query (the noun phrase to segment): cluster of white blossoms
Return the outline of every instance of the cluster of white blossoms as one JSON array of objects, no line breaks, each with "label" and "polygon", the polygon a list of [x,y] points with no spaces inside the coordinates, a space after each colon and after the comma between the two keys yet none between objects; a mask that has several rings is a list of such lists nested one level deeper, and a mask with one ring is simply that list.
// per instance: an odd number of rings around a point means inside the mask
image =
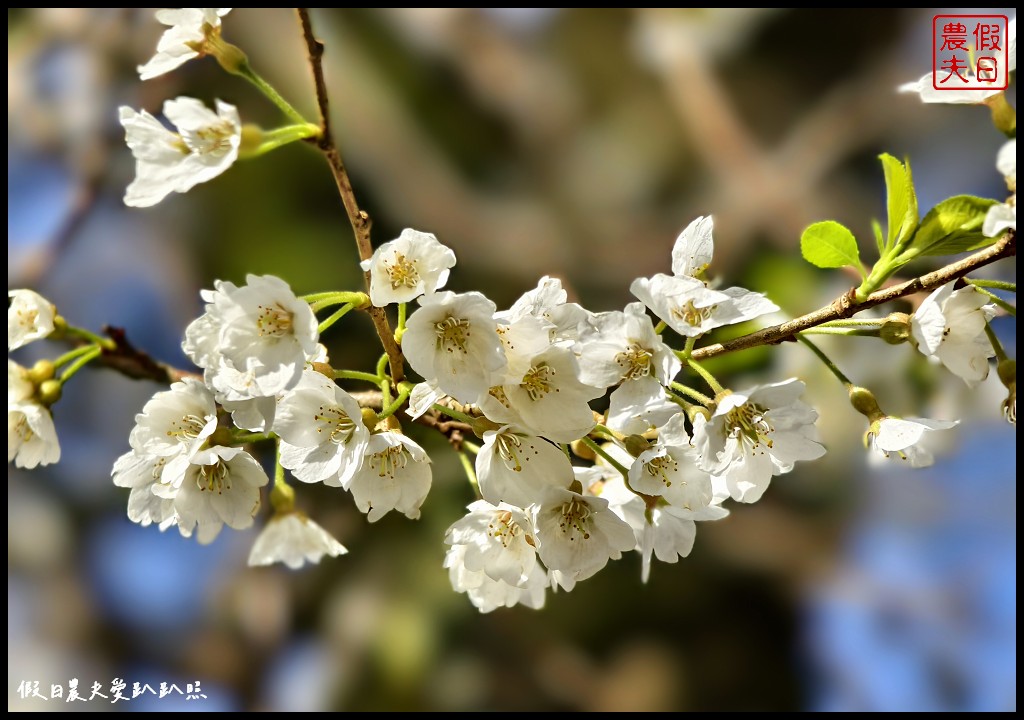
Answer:
[{"label": "cluster of white blossoms", "polygon": [[[46,363],[31,369],[23,367],[9,358],[8,363],[8,462],[14,462],[17,467],[29,469],[58,462],[60,458],[60,447],[49,407],[59,394],[59,383],[53,379],[53,365]],[[11,303],[8,310],[8,353],[32,342],[49,336],[54,332],[57,315],[55,305],[32,290],[20,289],[9,291]]]}]

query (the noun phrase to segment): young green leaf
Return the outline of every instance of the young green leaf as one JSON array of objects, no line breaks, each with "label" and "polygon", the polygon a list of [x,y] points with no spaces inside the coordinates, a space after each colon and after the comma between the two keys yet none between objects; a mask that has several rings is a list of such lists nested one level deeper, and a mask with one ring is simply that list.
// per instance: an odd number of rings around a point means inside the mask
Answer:
[{"label": "young green leaf", "polygon": [[893,156],[884,153],[879,156],[883,166],[887,193],[888,229],[887,248],[901,246],[912,234],[917,227],[919,216],[916,195],[913,184],[909,162],[905,165]]},{"label": "young green leaf", "polygon": [[941,202],[927,213],[903,254],[908,259],[915,256],[945,255],[976,250],[992,244],[998,238],[987,238],[982,233],[982,228],[988,208],[996,204],[996,200],[961,195],[949,198]]},{"label": "young green leaf", "polygon": [[813,265],[822,268],[835,268],[851,266],[862,272],[862,268],[856,239],[849,229],[836,221],[822,221],[811,225],[801,235],[801,251],[804,258]]},{"label": "young green leaf", "polygon": [[880,258],[884,255],[886,246],[883,232],[880,224],[877,219],[872,219],[872,228],[875,238]]}]

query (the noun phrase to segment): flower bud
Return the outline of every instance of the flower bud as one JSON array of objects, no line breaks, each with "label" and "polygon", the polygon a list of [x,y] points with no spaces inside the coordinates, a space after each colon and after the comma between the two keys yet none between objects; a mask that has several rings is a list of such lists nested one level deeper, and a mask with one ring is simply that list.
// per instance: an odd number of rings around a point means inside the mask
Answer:
[{"label": "flower bud", "polygon": [[57,402],[61,397],[62,393],[62,383],[58,380],[52,379],[48,379],[39,384],[38,396],[41,404],[47,407],[51,406]]},{"label": "flower bud", "polygon": [[30,382],[36,385],[41,385],[44,381],[51,380],[55,374],[55,368],[51,360],[43,359],[36,362],[32,368],[28,371],[27,376]]},{"label": "flower bud", "polygon": [[858,386],[851,386],[849,390],[849,396],[851,404],[857,411],[866,417],[873,423],[878,421],[885,417],[878,404],[874,396],[868,389]]},{"label": "flower bud", "polygon": [[637,457],[650,448],[650,444],[646,439],[639,435],[628,435],[623,441],[625,448],[633,457]]},{"label": "flower bud", "polygon": [[879,332],[879,337],[889,344],[898,345],[908,341],[911,335],[911,329],[910,314],[899,312],[894,312],[885,318]]},{"label": "flower bud", "polygon": [[596,453],[587,445],[580,440],[574,440],[570,445],[570,449],[576,456],[584,460],[593,461],[596,459]]}]

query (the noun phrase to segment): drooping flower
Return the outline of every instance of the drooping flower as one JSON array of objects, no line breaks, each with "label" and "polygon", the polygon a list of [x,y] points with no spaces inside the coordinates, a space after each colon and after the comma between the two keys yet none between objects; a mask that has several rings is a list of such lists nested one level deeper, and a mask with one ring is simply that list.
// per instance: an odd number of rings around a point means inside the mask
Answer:
[{"label": "drooping flower", "polygon": [[401,512],[411,519],[419,519],[420,507],[428,494],[432,480],[431,461],[422,447],[403,434],[391,431],[371,435],[361,464],[352,478],[348,487],[358,508],[366,514],[370,522],[375,522],[393,509]]},{"label": "drooping flower", "polygon": [[529,577],[520,584],[510,584],[502,580],[494,580],[486,572],[469,570],[465,564],[465,557],[469,548],[465,545],[457,544],[449,547],[444,560],[444,567],[448,568],[451,585],[456,592],[464,592],[474,606],[482,613],[488,613],[500,607],[512,607],[519,604],[535,609],[543,608],[545,600],[545,594],[548,584],[548,575],[539,564],[535,565]]},{"label": "drooping flower", "polygon": [[360,467],[369,442],[369,433],[362,420],[361,411],[357,401],[331,379],[315,371],[305,369],[297,386],[283,395],[279,403],[274,423],[274,430],[281,438],[280,462],[298,479],[306,483],[321,482],[330,486],[347,487]]},{"label": "drooping flower", "polygon": [[622,552],[634,549],[635,541],[632,529],[608,508],[608,502],[602,498],[585,496],[568,490],[551,488],[535,512],[535,526],[539,557],[551,573],[552,581],[568,591],[572,590],[577,582],[587,579],[602,569],[610,559],[618,559]]},{"label": "drooping flower", "polygon": [[157,53],[145,64],[137,68],[142,80],[154,78],[175,69],[191,59],[207,53],[202,46],[213,36],[219,36],[221,31],[221,18],[230,12],[231,8],[181,8],[179,9],[161,9],[156,12],[156,19],[161,23],[170,27],[164,31],[157,45]]},{"label": "drooping flower", "polygon": [[516,430],[507,425],[497,430],[486,431],[475,464],[481,494],[485,500],[495,504],[504,502],[521,507],[540,502],[549,487],[568,488],[573,479],[573,470],[570,461],[562,451],[547,441]]},{"label": "drooping flower", "polygon": [[445,534],[445,543],[451,546],[463,546],[466,552],[461,559],[467,570],[484,573],[493,580],[500,581],[517,587],[527,582],[537,564],[537,554],[532,521],[521,507],[506,503],[492,504],[483,499],[469,504],[467,515],[451,525]]},{"label": "drooping flower", "polygon": [[909,463],[916,468],[931,466],[934,461],[934,456],[922,443],[926,434],[933,431],[949,429],[957,425],[959,421],[944,421],[919,418],[899,418],[887,416],[871,424],[868,434],[868,441],[873,451],[879,456],[886,458],[896,457]]},{"label": "drooping flower", "polygon": [[305,563],[317,564],[324,556],[335,557],[348,553],[347,549],[324,529],[301,512],[293,511],[275,515],[260,532],[251,550],[248,560],[248,566],[265,566],[280,562],[292,569],[298,569]]},{"label": "drooping flower", "polygon": [[995,306],[986,303],[987,298],[970,285],[954,291],[954,283],[949,283],[930,294],[911,317],[911,332],[918,348],[924,355],[936,357],[949,370],[960,377],[971,387],[987,378],[989,371],[989,358],[994,356],[995,352],[985,332],[986,323],[995,315]]},{"label": "drooping flower", "polygon": [[409,302],[422,295],[432,293],[446,284],[450,268],[455,265],[456,259],[452,250],[439,242],[434,235],[407,228],[403,230],[399,237],[378,247],[371,258],[361,263],[362,270],[371,272],[370,297],[374,306],[383,307],[389,304]]},{"label": "drooping flower", "polygon": [[479,292],[456,294],[446,290],[419,298],[420,308],[410,316],[405,333],[402,338],[402,349],[412,368],[442,391],[464,405],[472,403],[491,386],[492,376],[506,364],[494,317],[495,304]]},{"label": "drooping flower", "polygon": [[817,417],[816,411],[799,400],[805,385],[796,378],[781,382],[757,387],[745,393],[734,392],[721,399],[712,417],[706,421],[699,415],[695,417],[693,442],[700,454],[698,463],[702,469],[723,481],[732,498],[741,502],[755,502],[761,497],[773,476],[792,471],[796,461],[817,459],[826,451],[815,439],[814,423]]},{"label": "drooping flower", "polygon": [[155,205],[172,192],[184,193],[196,185],[210,180],[226,171],[237,160],[241,139],[241,123],[236,107],[218,100],[216,114],[198,100],[185,96],[164,102],[163,113],[178,131],[173,133],[146,111],[138,112],[126,105],[119,109],[120,122],[125,129],[127,144],[136,160],[136,177],[126,190],[123,202],[130,207],[147,207]]},{"label": "drooping flower", "polygon": [[58,462],[61,454],[57,435],[49,409],[40,403],[36,397],[34,384],[29,380],[25,368],[8,359],[8,462],[14,461],[16,467],[29,469]]},{"label": "drooping flower", "polygon": [[9,290],[9,296],[12,300],[8,310],[8,348],[9,352],[36,340],[44,338],[53,333],[56,308],[52,303],[34,291],[25,289]]}]

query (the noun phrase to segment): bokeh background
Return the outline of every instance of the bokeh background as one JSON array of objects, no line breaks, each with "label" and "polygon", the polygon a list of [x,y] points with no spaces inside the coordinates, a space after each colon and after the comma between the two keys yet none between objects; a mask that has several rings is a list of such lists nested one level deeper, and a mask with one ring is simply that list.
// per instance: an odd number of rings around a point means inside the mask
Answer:
[{"label": "bokeh background", "polygon": [[[134,415],[158,387],[103,371],[84,371],[54,412],[64,456],[59,465],[31,472],[8,470],[9,709],[106,709],[110,705],[21,698],[20,683],[101,685],[201,681],[206,700],[136,699],[113,709],[420,710],[1007,710],[1016,708],[1015,434],[998,413],[1004,392],[994,376],[975,392],[904,347],[842,337],[826,345],[856,382],[872,387],[890,413],[963,420],[943,441],[934,469],[870,466],[861,445],[864,422],[846,403],[842,388],[799,346],[727,357],[712,368],[736,386],[798,374],[807,380],[829,455],[774,481],[764,500],[700,528],[694,553],[676,565],[655,564],[650,583],[641,585],[639,555],[632,553],[537,612],[521,608],[480,615],[447,585],[441,537],[473,497],[454,455],[435,444],[434,487],[418,523],[390,515],[371,527],[340,490],[302,486],[298,503],[347,545],[351,554],[302,571],[245,568],[255,531],[226,531],[209,547],[126,520],[127,492],[110,483],[110,465],[125,450]],[[870,219],[885,216],[879,152],[911,157],[922,209],[952,194],[1005,195],[993,158],[1002,141],[983,107],[926,106],[893,88],[929,70],[932,11],[586,10],[522,9],[316,10],[338,139],[379,244],[408,226],[436,233],[459,257],[449,287],[482,290],[504,308],[545,274],[560,276],[574,298],[596,312],[624,306],[632,278],[668,270],[673,238],[695,215],[715,214],[717,275],[768,293],[791,315],[817,307],[853,284],[849,277],[814,269],[798,259],[799,232],[814,220],[837,218],[870,243]],[[8,286],[37,288],[80,326],[117,325],[158,358],[185,365],[180,335],[201,307],[197,291],[219,278],[242,281],[246,272],[278,274],[301,293],[360,286],[352,235],[324,162],[310,147],[288,146],[149,210],[130,210],[119,199],[134,171],[115,113],[122,103],[158,112],[163,100],[181,94],[236,103],[244,119],[272,127],[282,119],[256,91],[206,59],[144,84],[133,71],[152,54],[160,29],[147,9],[9,10]],[[224,36],[247,51],[255,68],[312,118],[316,109],[299,28],[289,9],[236,9],[225,19]],[[356,316],[326,337],[335,364],[368,370],[378,353],[368,320]],[[24,364],[61,349],[39,342],[14,356]],[[996,321],[1008,348],[1015,348],[1015,321]],[[1006,261],[990,272],[1013,279],[1015,264]]]}]

